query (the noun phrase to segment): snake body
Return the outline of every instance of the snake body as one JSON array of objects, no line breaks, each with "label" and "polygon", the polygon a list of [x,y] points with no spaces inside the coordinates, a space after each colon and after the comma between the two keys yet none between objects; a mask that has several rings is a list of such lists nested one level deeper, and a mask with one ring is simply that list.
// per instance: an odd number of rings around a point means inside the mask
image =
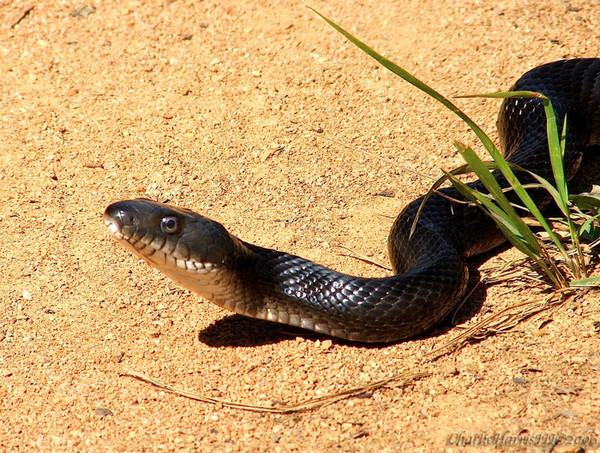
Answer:
[{"label": "snake body", "polygon": [[[454,188],[443,188],[429,199],[420,215],[413,236],[409,232],[422,198],[412,201],[396,218],[389,236],[388,249],[395,275],[383,278],[364,278],[343,274],[297,256],[247,243],[230,234],[221,224],[188,210],[144,199],[121,201],[108,206],[104,215],[105,222],[117,240],[149,263],[183,286],[227,309],[243,315],[283,323],[350,340],[365,342],[388,342],[406,339],[429,330],[450,313],[464,295],[468,278],[467,258],[488,251],[505,241],[492,220],[476,207],[448,199],[465,200]],[[560,125],[567,115],[565,166],[569,179],[577,172],[583,154],[600,143],[600,59],[575,59],[550,63],[533,69],[523,75],[511,89],[542,92],[551,99]],[[498,129],[502,148],[508,160],[549,180],[553,180],[548,151],[545,113],[540,99],[513,98],[504,100],[498,119]],[[549,197],[538,189],[529,192],[541,208],[550,202]],[[501,175],[495,174],[501,186],[506,187],[506,182]],[[469,184],[484,192],[479,181]],[[528,182],[527,175],[519,174],[522,182]]]}]

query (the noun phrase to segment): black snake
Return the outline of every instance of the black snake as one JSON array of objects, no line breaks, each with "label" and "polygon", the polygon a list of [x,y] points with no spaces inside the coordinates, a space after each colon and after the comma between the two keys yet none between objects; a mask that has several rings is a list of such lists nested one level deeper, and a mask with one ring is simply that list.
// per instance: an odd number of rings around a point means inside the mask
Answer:
[{"label": "black snake", "polygon": [[[447,315],[463,297],[468,279],[467,258],[498,246],[505,241],[492,220],[474,206],[449,200],[447,195],[458,200],[465,199],[452,188],[445,188],[426,202],[413,234],[409,239],[409,231],[421,198],[410,203],[395,220],[388,239],[389,254],[396,275],[384,278],[363,278],[343,274],[296,256],[247,243],[228,233],[221,224],[187,210],[143,199],[116,202],[106,209],[104,219],[115,238],[136,254],[181,285],[225,308],[243,315],[292,325],[337,337],[364,342],[389,342],[405,339],[427,331]],[[565,165],[568,176],[572,177],[578,169],[583,155],[600,142],[600,59],[573,59],[546,64],[529,71],[516,82],[512,90],[540,91],[552,100],[560,126],[567,114]],[[540,99],[514,98],[503,101],[498,120],[498,128],[502,148],[509,161],[552,181],[548,150],[545,113]],[[547,195],[534,189],[531,194],[538,205],[543,206],[549,202]],[[483,190],[481,182],[473,182],[473,186]],[[506,186],[504,178],[496,176],[501,185]],[[526,175],[520,175],[526,183]]]}]

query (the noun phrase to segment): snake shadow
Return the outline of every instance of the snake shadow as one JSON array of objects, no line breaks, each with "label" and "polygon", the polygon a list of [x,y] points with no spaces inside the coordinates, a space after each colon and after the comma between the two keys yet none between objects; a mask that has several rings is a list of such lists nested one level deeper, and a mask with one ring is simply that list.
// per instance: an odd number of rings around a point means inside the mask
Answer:
[{"label": "snake shadow", "polygon": [[478,285],[481,277],[478,267],[493,255],[508,248],[508,246],[502,246],[491,252],[477,257],[469,262],[470,276],[466,294],[472,294],[435,327],[421,335],[393,343],[358,343],[336,338],[295,327],[268,321],[251,318],[235,314],[221,318],[197,334],[200,342],[212,347],[251,347],[277,343],[298,337],[302,337],[311,341],[330,339],[335,344],[341,344],[364,348],[380,348],[413,340],[436,337],[446,333],[457,325],[464,323],[480,311],[486,298],[486,290],[485,285]]}]

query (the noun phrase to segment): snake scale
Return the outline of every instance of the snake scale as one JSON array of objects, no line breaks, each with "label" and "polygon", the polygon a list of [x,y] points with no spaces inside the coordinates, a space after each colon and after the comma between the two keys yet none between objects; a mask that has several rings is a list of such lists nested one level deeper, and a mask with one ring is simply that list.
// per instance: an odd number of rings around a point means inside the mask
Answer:
[{"label": "snake scale", "polygon": [[[354,341],[367,342],[389,342],[403,340],[428,331],[450,313],[464,295],[468,279],[467,258],[488,251],[505,241],[492,220],[474,205],[457,202],[465,199],[452,188],[444,188],[426,202],[412,237],[409,231],[422,197],[408,204],[395,220],[388,239],[388,249],[395,275],[383,278],[364,278],[343,274],[297,256],[248,243],[230,234],[221,224],[188,210],[144,199],[120,201],[109,206],[105,211],[104,220],[114,237],[134,253],[184,287],[227,309],[243,315],[287,324]],[[549,63],[530,70],[519,79],[512,89],[542,92],[551,99],[561,126],[567,114],[565,168],[569,179],[577,172],[583,155],[600,143],[600,59],[573,59]],[[512,98],[503,101],[497,122],[501,146],[509,161],[553,181],[548,152],[545,113],[540,99]],[[538,189],[529,192],[541,208],[550,202],[547,195]],[[503,177],[495,174],[502,187],[507,187]],[[477,181],[469,184],[483,191],[482,184]],[[521,182],[528,182],[526,174],[519,174]]]}]

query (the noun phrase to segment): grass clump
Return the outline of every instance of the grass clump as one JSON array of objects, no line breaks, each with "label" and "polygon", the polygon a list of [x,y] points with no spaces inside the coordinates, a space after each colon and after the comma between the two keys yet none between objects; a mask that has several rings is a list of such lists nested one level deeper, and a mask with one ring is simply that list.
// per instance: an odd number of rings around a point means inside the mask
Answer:
[{"label": "grass clump", "polygon": [[[383,56],[318,12],[312,10],[347,39],[387,69],[435,99],[454,113],[472,129],[494,162],[483,162],[472,149],[458,142],[453,143],[467,164],[452,171],[445,171],[445,176],[437,181],[429,191],[423,202],[448,179],[461,194],[483,210],[494,220],[505,236],[514,246],[534,261],[557,289],[573,286],[600,286],[600,277],[589,277],[580,238],[591,239],[596,246],[600,240],[600,230],[598,226],[600,199],[600,190],[577,196],[569,196],[563,162],[565,146],[566,117],[560,134],[551,100],[543,94],[529,91],[492,93],[464,97],[489,97],[496,98],[519,97],[535,97],[542,100],[546,114],[546,124],[550,157],[555,185],[541,177],[507,162],[485,132],[450,100],[393,62]],[[570,243],[566,247],[565,240],[554,231],[553,224],[545,217],[527,191],[532,188],[542,188],[548,191],[563,216],[561,220],[566,226]],[[525,209],[543,229],[561,258],[555,260],[555,255],[541,238],[533,232],[527,221],[521,217],[490,170],[498,169],[509,184],[509,190],[516,194]],[[461,181],[457,176],[468,171],[474,172],[489,192],[480,192]],[[515,171],[525,172],[533,177],[537,183],[524,186],[515,175]]]}]

